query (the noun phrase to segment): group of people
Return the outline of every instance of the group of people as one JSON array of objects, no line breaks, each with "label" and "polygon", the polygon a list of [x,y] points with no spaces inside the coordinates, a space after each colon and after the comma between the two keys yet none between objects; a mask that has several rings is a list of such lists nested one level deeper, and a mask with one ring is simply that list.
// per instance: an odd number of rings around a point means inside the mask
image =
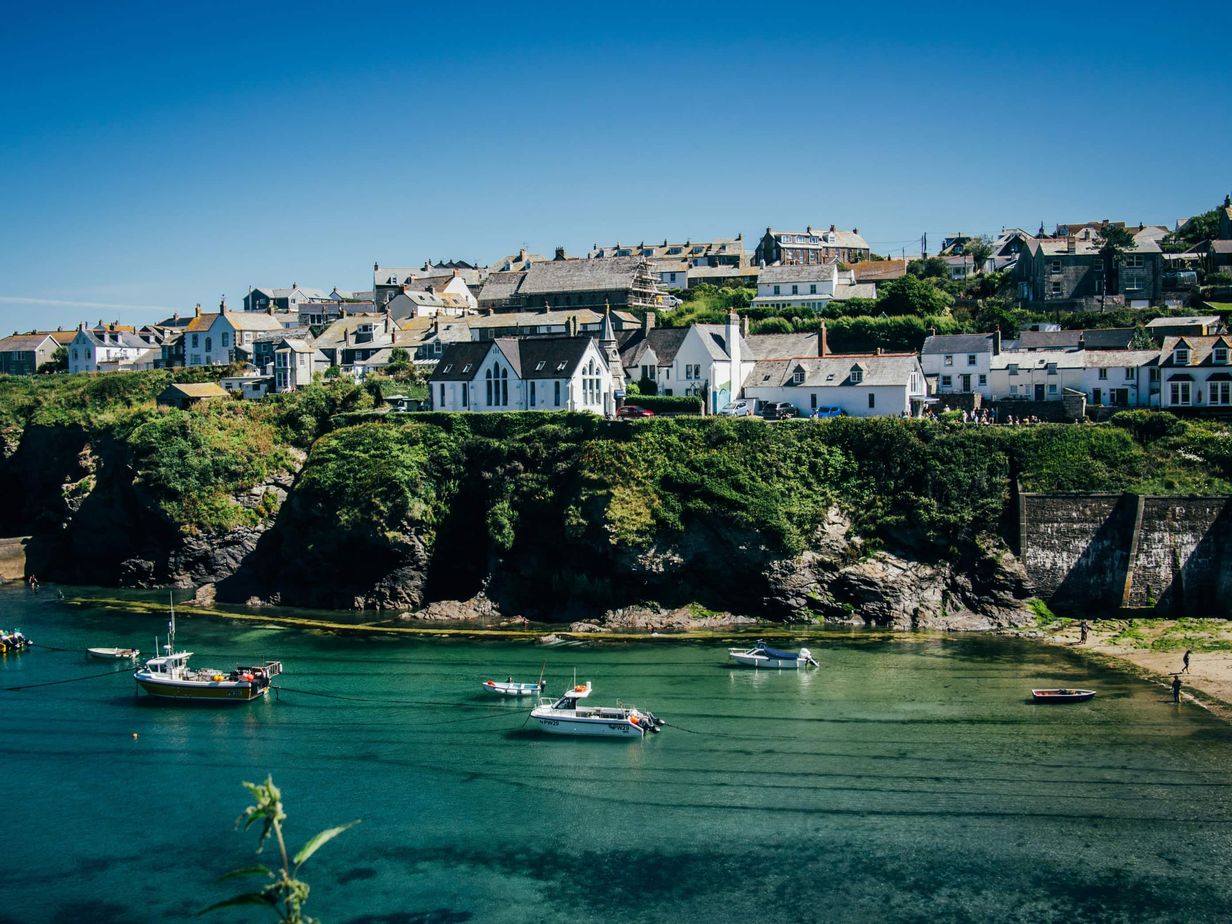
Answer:
[{"label": "group of people", "polygon": [[[1186,649],[1183,655],[1181,670],[1172,674],[1173,679],[1170,685],[1174,703],[1181,703],[1182,682],[1179,674],[1190,672],[1191,649]],[[1088,623],[1085,619],[1079,622],[1079,644],[1086,644],[1090,628]]]}]

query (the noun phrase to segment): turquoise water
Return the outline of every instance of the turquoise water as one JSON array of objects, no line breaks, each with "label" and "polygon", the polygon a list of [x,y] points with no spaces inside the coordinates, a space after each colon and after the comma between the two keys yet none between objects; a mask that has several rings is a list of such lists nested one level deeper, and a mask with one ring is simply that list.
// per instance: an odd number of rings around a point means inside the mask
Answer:
[{"label": "turquoise water", "polygon": [[[1014,639],[841,635],[818,645],[822,669],[800,675],[728,669],[722,643],[646,642],[556,649],[509,642],[351,638],[198,619],[181,620],[180,638],[198,665],[223,667],[266,654],[286,661],[282,698],[240,707],[195,707],[138,701],[126,674],[0,695],[5,806],[0,844],[0,922],[180,920],[227,893],[213,877],[253,861],[254,836],[231,827],[247,800],[239,782],[273,774],[289,806],[288,837],[294,846],[322,827],[361,817],[363,823],[322,849],[304,871],[314,890],[307,909],[330,923],[786,920],[1225,920],[1232,890],[1228,874],[1232,732],[1196,706],[1173,707],[1161,689]],[[546,660],[550,691],[590,678],[598,703],[632,702],[678,725],[640,743],[548,737],[522,727],[526,708],[485,697],[478,685],[485,677],[535,679]],[[20,624],[35,641],[52,646],[137,645],[148,651],[161,620],[71,608],[12,588],[0,590],[0,625]],[[96,674],[110,666],[73,653],[40,649],[0,659],[0,687]],[[1024,700],[1030,686],[1081,684],[1101,691],[1091,705],[1036,708]],[[310,696],[300,691],[386,701],[366,702]]]}]

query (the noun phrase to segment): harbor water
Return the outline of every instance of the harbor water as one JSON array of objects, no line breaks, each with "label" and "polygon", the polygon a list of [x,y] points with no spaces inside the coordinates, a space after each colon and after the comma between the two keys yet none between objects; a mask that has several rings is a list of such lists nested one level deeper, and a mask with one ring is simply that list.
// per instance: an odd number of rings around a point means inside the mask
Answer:
[{"label": "harbor water", "polygon": [[[266,656],[285,662],[277,698],[239,706],[192,706],[138,698],[128,672],[1,693],[4,804],[0,922],[182,920],[244,885],[214,881],[225,871],[255,863],[256,835],[233,826],[249,799],[240,782],[274,776],[288,807],[286,830],[292,850],[318,830],[358,818],[362,823],[322,848],[302,870],[313,889],[306,910],[331,924],[438,922],[941,920],[1219,920],[1231,905],[1232,731],[1193,704],[1173,706],[1164,688],[1087,665],[1070,653],[1013,638],[840,633],[807,642],[822,666],[805,672],[729,668],[723,642],[648,641],[549,647],[521,641],[342,635],[204,618],[180,619],[179,640],[197,665],[225,669]],[[0,658],[0,688],[105,674],[113,665],[84,658],[87,646],[137,646],[148,655],[164,619],[64,605],[47,586],[39,596],[14,587],[0,590],[0,626],[20,626],[41,647]],[[550,692],[590,679],[596,704],[635,703],[671,724],[640,742],[547,736],[525,723],[531,704],[485,695],[483,679],[536,680],[543,668]],[[1028,701],[1030,687],[1080,685],[1100,691],[1088,705],[1036,706]]]}]

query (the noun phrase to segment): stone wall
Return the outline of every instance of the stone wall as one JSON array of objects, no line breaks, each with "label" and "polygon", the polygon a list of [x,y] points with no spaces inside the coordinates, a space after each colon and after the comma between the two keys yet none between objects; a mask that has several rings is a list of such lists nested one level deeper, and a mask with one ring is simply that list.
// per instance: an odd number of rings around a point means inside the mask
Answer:
[{"label": "stone wall", "polygon": [[25,545],[27,537],[14,537],[12,538],[0,538],[0,581],[20,581],[24,579],[26,558],[25,551]]},{"label": "stone wall", "polygon": [[1151,610],[1162,615],[1191,616],[1232,616],[1232,497],[1143,497],[1135,495],[1055,495],[1021,494],[1019,501],[1019,536],[1021,560],[1039,596],[1066,613],[1104,613],[1123,610]]}]

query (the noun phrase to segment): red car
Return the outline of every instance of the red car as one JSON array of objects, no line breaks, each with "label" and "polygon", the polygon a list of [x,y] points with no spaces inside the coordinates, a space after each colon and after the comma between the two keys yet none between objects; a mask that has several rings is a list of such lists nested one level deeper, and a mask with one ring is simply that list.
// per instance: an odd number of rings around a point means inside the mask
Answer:
[{"label": "red car", "polygon": [[619,418],[645,418],[654,416],[654,412],[650,410],[634,405],[625,405],[617,410],[616,415]]}]

